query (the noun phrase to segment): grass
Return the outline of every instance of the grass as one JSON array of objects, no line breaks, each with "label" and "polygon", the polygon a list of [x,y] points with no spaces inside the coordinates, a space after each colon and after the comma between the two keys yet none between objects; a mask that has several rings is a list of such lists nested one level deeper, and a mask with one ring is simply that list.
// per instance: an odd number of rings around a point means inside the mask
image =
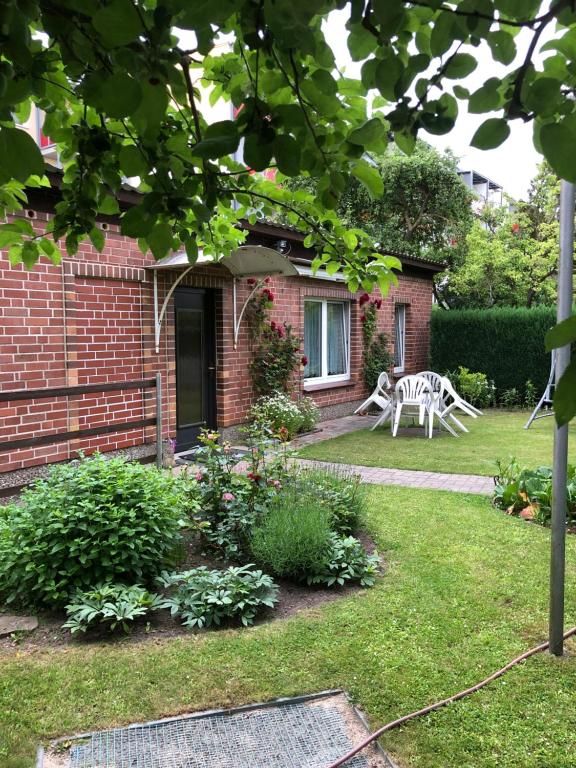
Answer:
[{"label": "grass", "polygon": [[[497,512],[484,497],[415,489],[370,487],[368,526],[388,561],[388,572],[370,589],[290,619],[245,630],[228,630],[146,643],[127,641],[29,653],[24,651],[0,658],[0,764],[5,768],[29,768],[37,742],[51,737],[212,707],[234,705],[337,687],[348,689],[376,726],[473,684],[546,636],[549,531]],[[576,709],[573,702],[576,685],[576,644],[568,643],[572,655],[560,660],[542,653],[474,696],[386,735],[383,744],[404,768],[567,768],[576,764]],[[567,620],[573,623],[576,612],[576,573],[568,567]],[[576,538],[568,541],[569,562],[575,562]]]},{"label": "grass", "polygon": [[[522,429],[530,413],[525,412],[487,411],[484,416],[477,419],[463,417],[462,421],[469,429],[469,433],[460,433],[460,438],[455,438],[444,431],[430,440],[424,437],[422,428],[408,429],[393,439],[389,426],[379,428],[373,432],[367,429],[349,433],[333,439],[319,442],[302,449],[298,454],[303,457],[339,463],[441,472],[484,475],[490,476],[496,474],[495,460],[515,457],[521,465],[533,467],[552,464],[553,418],[536,420],[528,431]],[[576,444],[572,441],[570,460],[576,463]],[[572,435],[576,434],[572,426]]]}]

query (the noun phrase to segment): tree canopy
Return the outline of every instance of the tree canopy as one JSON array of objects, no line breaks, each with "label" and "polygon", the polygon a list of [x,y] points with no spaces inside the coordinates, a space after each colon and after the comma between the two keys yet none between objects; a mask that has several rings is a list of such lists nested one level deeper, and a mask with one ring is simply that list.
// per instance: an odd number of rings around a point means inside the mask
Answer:
[{"label": "tree canopy", "polygon": [[445,274],[440,277],[438,293],[443,303],[451,308],[487,308],[495,306],[530,307],[536,304],[554,304],[556,297],[556,281],[559,252],[559,226],[557,215],[559,200],[559,180],[546,163],[542,163],[531,185],[527,201],[508,201],[508,206],[496,207],[488,205],[482,209],[465,241],[460,258],[453,260]]},{"label": "tree canopy", "polygon": [[[420,131],[443,135],[453,128],[460,107],[487,115],[471,141],[479,149],[495,148],[508,137],[512,120],[534,121],[534,142],[560,177],[576,182],[576,99],[576,11],[571,0],[337,0],[4,0],[0,6],[0,206],[5,213],[23,203],[25,184],[42,183],[42,155],[32,139],[15,125],[25,118],[32,102],[46,112],[44,132],[57,142],[63,166],[62,197],[50,226],[55,240],[63,238],[70,254],[86,236],[101,249],[104,235],[95,225],[97,214],[117,212],[116,196],[124,177],[138,177],[142,200],[122,216],[122,230],[159,258],[181,244],[193,263],[200,248],[216,257],[229,252],[244,236],[238,220],[270,213],[282,205],[294,223],[308,230],[308,243],[318,248],[317,262],[331,269],[342,267],[351,287],[389,286],[397,260],[378,252],[367,232],[342,226],[335,211],[350,175],[358,179],[375,199],[383,193],[383,179],[364,153],[382,152],[391,141],[410,154]],[[0,228],[0,247],[9,247],[10,260],[32,266],[42,252],[56,261],[60,255],[52,239],[37,236],[24,218]],[[360,80],[340,75],[323,29],[324,18],[336,8],[346,12],[346,44],[353,60],[362,64]],[[477,47],[486,41],[493,59],[507,69],[498,79],[487,69],[485,83],[472,94],[457,82],[478,68]],[[294,193],[254,173],[276,165],[281,177],[307,173],[318,180],[318,194]],[[229,102],[236,115],[210,124],[202,107],[200,86],[211,89],[210,100]],[[529,40],[517,64],[518,32],[525,29]],[[541,46],[542,34],[554,27],[553,37]],[[228,49],[213,47],[222,38]],[[536,66],[538,50],[545,56]]]},{"label": "tree canopy", "polygon": [[[465,247],[466,237],[473,220],[471,205],[474,196],[460,178],[457,168],[457,160],[451,152],[440,153],[419,139],[413,152],[408,156],[392,145],[382,156],[371,152],[370,159],[382,178],[383,194],[375,200],[356,177],[349,177],[342,193],[336,210],[341,222],[349,228],[361,228],[386,250],[449,263],[459,259],[458,253]],[[317,180],[309,177],[296,177],[283,182],[291,190],[305,189],[315,194],[317,190]]]}]

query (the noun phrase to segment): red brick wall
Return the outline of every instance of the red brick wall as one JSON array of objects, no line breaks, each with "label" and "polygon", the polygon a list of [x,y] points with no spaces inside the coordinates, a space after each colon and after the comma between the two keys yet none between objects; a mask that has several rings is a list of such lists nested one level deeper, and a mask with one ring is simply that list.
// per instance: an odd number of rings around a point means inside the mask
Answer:
[{"label": "red brick wall", "polygon": [[[120,235],[116,224],[108,225],[105,250],[99,255],[86,243],[75,258],[65,258],[59,267],[44,260],[31,271],[9,265],[6,254],[0,254],[0,391],[5,391],[128,381],[153,377],[158,370],[163,378],[164,437],[175,435],[175,371],[173,307],[170,301],[162,328],[159,355],[154,350],[153,286],[151,273],[144,267],[153,261],[141,254],[135,242]],[[0,435],[9,440],[154,416],[154,391],[125,390],[102,394],[0,403]],[[236,350],[233,346],[233,313],[232,280],[224,268],[195,268],[181,284],[214,291],[216,310],[217,391],[218,426],[224,427],[244,422],[253,397],[248,365],[252,353],[246,323],[242,324]],[[339,283],[303,278],[274,278],[270,286],[277,297],[270,318],[293,325],[296,335],[303,336],[303,308],[305,296],[351,299],[351,380],[346,385],[309,392],[320,407],[360,400],[364,394],[360,371],[362,352],[359,302]],[[422,272],[406,272],[383,303],[377,326],[393,337],[394,302],[406,303],[406,373],[426,368],[432,291],[432,281]],[[73,442],[0,453],[0,472],[74,457],[77,451],[112,450],[155,441],[154,427],[77,440]],[[178,273],[158,272],[160,304]],[[238,308],[242,305],[250,290],[245,279],[238,282]],[[40,232],[46,224],[48,214],[38,213],[33,223]]]}]

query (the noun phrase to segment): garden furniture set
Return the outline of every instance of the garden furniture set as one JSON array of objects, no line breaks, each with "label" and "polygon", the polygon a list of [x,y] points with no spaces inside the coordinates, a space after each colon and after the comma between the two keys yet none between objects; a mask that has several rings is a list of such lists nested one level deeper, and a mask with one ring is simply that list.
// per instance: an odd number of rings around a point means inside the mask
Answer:
[{"label": "garden furniture set", "polygon": [[423,426],[428,437],[433,438],[434,419],[454,437],[459,437],[455,427],[465,432],[469,431],[456,416],[454,412],[458,410],[474,418],[483,414],[480,410],[463,399],[456,391],[449,379],[431,371],[424,371],[417,374],[405,376],[399,379],[393,388],[386,371],[380,374],[375,388],[371,395],[356,409],[355,414],[364,411],[371,405],[379,407],[381,412],[372,430],[390,421],[393,437],[397,435],[401,417],[408,416],[418,417],[418,423]]}]

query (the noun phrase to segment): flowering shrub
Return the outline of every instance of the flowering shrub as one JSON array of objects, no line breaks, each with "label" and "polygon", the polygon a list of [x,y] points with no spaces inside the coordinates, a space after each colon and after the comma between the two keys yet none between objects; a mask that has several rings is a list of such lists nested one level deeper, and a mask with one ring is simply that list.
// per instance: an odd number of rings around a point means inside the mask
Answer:
[{"label": "flowering shrub", "polygon": [[293,482],[302,494],[306,494],[315,499],[315,503],[319,506],[327,509],[330,516],[332,530],[339,534],[352,534],[359,526],[365,501],[365,491],[359,475],[353,475],[343,470],[332,469],[328,470],[312,468],[303,470],[295,474]]},{"label": "flowering shrub", "polygon": [[306,364],[305,359],[301,354],[301,340],[294,336],[290,325],[269,320],[268,311],[273,307],[275,296],[268,285],[270,279],[266,278],[264,287],[255,294],[248,304],[247,313],[251,337],[254,347],[250,369],[254,388],[258,395],[269,395],[279,391],[288,392],[291,379],[298,367]]},{"label": "flowering shrub", "polygon": [[196,476],[200,493],[200,510],[198,516],[202,524],[201,535],[207,546],[217,555],[228,560],[238,560],[246,553],[252,528],[265,512],[269,501],[282,487],[287,472],[286,463],[288,458],[283,455],[270,455],[271,440],[266,438],[260,430],[248,430],[247,438],[250,445],[249,468],[245,476],[233,470],[241,457],[233,452],[227,443],[219,444],[219,433],[204,431],[199,438],[202,445],[197,454],[202,467]]},{"label": "flowering shrub", "polygon": [[388,349],[388,338],[385,333],[381,333],[374,339],[377,327],[377,311],[382,307],[382,299],[370,299],[369,293],[363,293],[359,300],[359,305],[363,312],[360,318],[362,325],[363,353],[362,376],[367,387],[372,390],[375,388],[379,374],[390,369],[393,359]]},{"label": "flowering shrub", "polygon": [[209,570],[204,566],[180,573],[163,573],[158,580],[163,587],[176,588],[175,593],[163,601],[162,607],[170,608],[172,615],[180,615],[185,626],[201,628],[219,624],[225,619],[240,620],[244,627],[252,624],[257,612],[264,607],[273,607],[277,601],[278,590],[272,579],[261,571],[251,570],[252,564],[241,567],[231,567],[225,570]]},{"label": "flowering shrub", "polygon": [[289,395],[281,392],[267,397],[262,397],[251,407],[251,417],[256,424],[268,429],[274,434],[279,436],[284,442],[290,439],[299,432],[308,431],[314,428],[317,418],[318,410],[311,398],[303,397],[296,401],[292,400]]}]

